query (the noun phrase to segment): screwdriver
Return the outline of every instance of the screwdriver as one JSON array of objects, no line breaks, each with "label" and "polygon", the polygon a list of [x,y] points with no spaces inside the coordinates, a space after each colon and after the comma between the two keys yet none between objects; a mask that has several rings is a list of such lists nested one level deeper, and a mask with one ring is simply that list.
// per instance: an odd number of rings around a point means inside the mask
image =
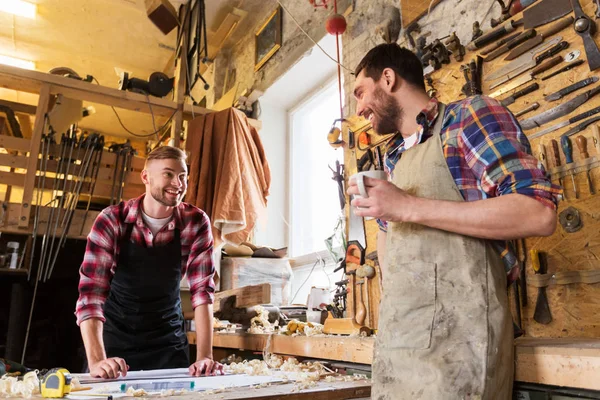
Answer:
[{"label": "screwdriver", "polygon": [[[553,139],[550,141],[552,149],[552,153],[554,157],[554,161],[555,167],[560,167],[561,165],[558,144],[556,140]],[[562,177],[559,177],[559,182],[560,186],[564,189],[564,184],[563,181]],[[566,191],[564,190],[563,191],[563,196],[565,200],[568,200],[566,195]]]},{"label": "screwdriver", "polygon": [[[587,148],[587,140],[583,135],[579,135],[576,139],[576,141],[579,151],[581,155],[584,160],[590,157]],[[591,194],[595,194],[595,191],[592,184],[590,173],[590,169],[586,167],[586,172],[587,180],[589,188]]]},{"label": "screwdriver", "polygon": [[[566,162],[566,164],[569,164],[573,162],[572,153],[572,144],[570,138],[567,136],[561,136],[561,147],[565,156]],[[575,193],[575,198],[578,199],[578,193],[573,172],[574,171],[571,171],[571,175],[573,186]]]}]

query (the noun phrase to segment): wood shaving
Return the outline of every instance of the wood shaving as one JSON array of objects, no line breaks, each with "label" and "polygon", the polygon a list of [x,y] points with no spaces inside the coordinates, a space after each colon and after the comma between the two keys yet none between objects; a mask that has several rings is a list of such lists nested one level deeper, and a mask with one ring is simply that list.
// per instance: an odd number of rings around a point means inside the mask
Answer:
[{"label": "wood shaving", "polygon": [[259,360],[245,360],[240,363],[232,363],[228,366],[224,366],[224,371],[229,373],[236,374],[259,375],[267,376],[272,375],[271,370],[265,361]]},{"label": "wood shaving", "polygon": [[294,319],[288,322],[287,326],[282,329],[281,333],[290,336],[315,336],[323,334],[323,325],[317,323],[305,322]]},{"label": "wood shaving", "polygon": [[264,307],[260,306],[255,306],[254,309],[257,313],[257,315],[251,319],[251,326],[247,331],[248,333],[257,334],[274,333],[279,327],[279,321],[277,321],[272,325],[269,321],[269,312]]},{"label": "wood shaving", "polygon": [[16,377],[4,376],[0,379],[0,397],[9,398],[30,398],[34,395],[39,394],[39,379],[37,375],[37,371],[31,371],[24,375],[22,381]]},{"label": "wood shaving", "polygon": [[134,389],[133,387],[129,387],[126,392],[127,396],[136,397],[141,397],[148,396],[148,393],[143,389]]}]

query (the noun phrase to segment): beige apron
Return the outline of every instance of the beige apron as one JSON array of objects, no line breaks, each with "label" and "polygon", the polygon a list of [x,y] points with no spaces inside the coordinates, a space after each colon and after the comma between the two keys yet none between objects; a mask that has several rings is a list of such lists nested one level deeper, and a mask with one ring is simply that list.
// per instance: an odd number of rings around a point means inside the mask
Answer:
[{"label": "beige apron", "polygon": [[[511,398],[513,378],[513,329],[506,291],[506,276],[502,261],[487,241],[414,224],[390,222],[388,227],[379,328],[373,366],[373,399],[424,399],[428,400],[477,399],[507,400]],[[393,184],[418,197],[451,201],[464,201],[452,177],[443,153],[440,132],[445,107],[441,104],[431,139],[404,152],[395,169]]]}]

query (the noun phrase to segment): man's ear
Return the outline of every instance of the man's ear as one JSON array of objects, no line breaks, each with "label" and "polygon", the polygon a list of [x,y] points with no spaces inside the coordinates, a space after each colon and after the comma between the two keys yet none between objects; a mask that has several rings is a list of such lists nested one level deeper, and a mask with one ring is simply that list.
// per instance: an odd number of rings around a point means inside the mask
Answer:
[{"label": "man's ear", "polygon": [[382,75],[380,79],[382,82],[386,90],[389,93],[397,89],[399,87],[397,87],[400,83],[398,78],[394,70],[390,68],[386,68],[382,71]]},{"label": "man's ear", "polygon": [[142,182],[146,185],[146,184],[150,184],[149,183],[148,171],[145,169],[143,169],[140,174]]}]

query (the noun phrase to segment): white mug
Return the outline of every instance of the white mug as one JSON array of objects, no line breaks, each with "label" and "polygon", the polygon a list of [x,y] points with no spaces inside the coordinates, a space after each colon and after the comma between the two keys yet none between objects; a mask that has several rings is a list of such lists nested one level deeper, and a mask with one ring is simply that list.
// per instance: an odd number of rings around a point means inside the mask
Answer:
[{"label": "white mug", "polygon": [[[365,198],[369,198],[364,182],[364,178],[365,176],[370,178],[383,180],[387,180],[387,172],[380,170],[367,170],[369,171],[364,171],[356,173],[351,177],[355,180],[359,190],[359,194],[355,195],[355,197]],[[365,217],[364,216],[365,220],[371,220],[375,218],[371,217]]]}]

